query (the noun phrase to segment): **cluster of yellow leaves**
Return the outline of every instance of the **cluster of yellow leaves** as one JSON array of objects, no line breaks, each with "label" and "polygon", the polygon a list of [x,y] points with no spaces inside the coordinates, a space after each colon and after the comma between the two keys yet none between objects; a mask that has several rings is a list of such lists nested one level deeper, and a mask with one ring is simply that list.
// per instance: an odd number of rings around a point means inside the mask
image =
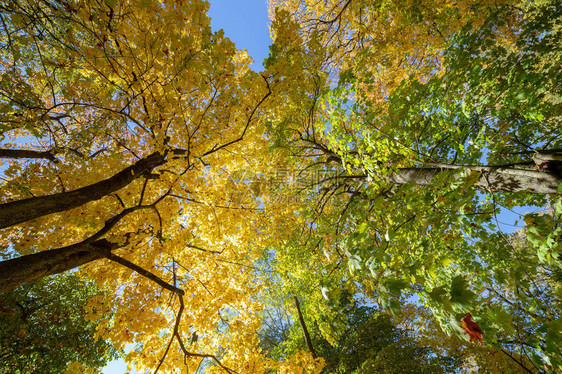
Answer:
[{"label": "cluster of yellow leaves", "polygon": [[299,350],[287,360],[276,365],[276,370],[277,368],[279,374],[317,374],[321,373],[322,369],[325,365],[324,359],[320,358],[314,359],[311,354],[311,353]]},{"label": "cluster of yellow leaves", "polygon": [[[48,215],[2,231],[0,245],[22,255],[75,244],[91,236],[125,208],[159,203],[128,214],[105,235],[109,241],[128,244],[114,253],[185,291],[185,306],[178,332],[191,355],[185,356],[174,339],[160,370],[167,373],[194,372],[206,355],[218,355],[222,364],[238,372],[264,373],[277,365],[258,350],[259,307],[255,298],[261,287],[252,267],[263,249],[259,230],[267,216],[274,222],[284,222],[283,215],[293,211],[288,203],[269,197],[258,200],[250,185],[232,178],[238,170],[254,170],[256,175],[272,173],[282,162],[278,155],[269,152],[259,105],[274,82],[270,76],[260,76],[248,68],[251,59],[220,33],[211,33],[207,1],[133,0],[114,2],[75,1],[51,5],[31,0],[22,2],[12,10],[10,21],[11,42],[37,46],[24,48],[18,57],[9,49],[2,50],[2,75],[18,81],[18,85],[29,90],[34,103],[2,107],[2,118],[12,119],[15,112],[20,122],[8,129],[2,129],[7,141],[4,146],[41,151],[52,149],[59,163],[18,161],[9,163],[0,193],[0,203],[72,190],[104,180],[156,150],[167,155],[164,165],[153,170],[157,179],[138,178],[122,189],[103,198],[57,214]],[[109,315],[98,328],[99,337],[110,338],[119,349],[138,344],[126,357],[139,369],[157,367],[172,336],[179,306],[178,298],[141,275],[106,259],[83,266],[79,271],[112,294],[111,298],[95,298],[89,303],[90,319]],[[302,364],[283,363],[288,373],[301,364],[313,370],[305,354],[294,359]],[[6,98],[23,94],[2,86]],[[47,18],[29,22],[29,15],[45,14]],[[41,38],[34,27],[51,32]]]}]

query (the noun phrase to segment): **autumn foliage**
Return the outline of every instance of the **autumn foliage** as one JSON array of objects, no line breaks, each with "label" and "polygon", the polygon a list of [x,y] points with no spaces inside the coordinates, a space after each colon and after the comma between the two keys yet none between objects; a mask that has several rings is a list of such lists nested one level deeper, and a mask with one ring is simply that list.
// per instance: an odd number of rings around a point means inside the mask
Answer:
[{"label": "autumn foliage", "polygon": [[[311,325],[328,345],[341,341],[347,318],[337,301],[344,293],[352,302],[373,304],[396,317],[396,323],[412,323],[422,337],[423,324],[436,325],[460,346],[463,331],[485,357],[492,348],[522,368],[562,365],[558,342],[562,340],[561,299],[562,176],[556,172],[562,146],[560,6],[556,1],[466,0],[456,1],[270,0],[272,46],[261,73],[250,69],[251,58],[220,32],[211,31],[207,0],[80,0],[60,1],[12,0],[0,5],[0,249],[0,290],[6,292],[49,275],[72,271],[110,293],[91,296],[85,306],[87,320],[96,321],[95,336],[108,340],[118,349],[130,348],[125,359],[139,370],[172,373],[204,371],[211,373],[320,373],[326,362],[310,347],[277,357],[262,349],[258,332],[271,321],[271,304],[299,300],[299,311],[288,312],[303,328]],[[538,211],[518,220],[527,223],[517,234],[504,232],[497,213],[532,206]],[[411,296],[428,315],[423,318],[398,318]],[[536,155],[550,159],[551,168],[535,168]],[[481,329],[467,310],[478,316]]]},{"label": "autumn foliage", "polygon": [[482,331],[476,322],[472,320],[472,316],[471,313],[467,313],[466,316],[461,319],[461,325],[464,330],[463,334],[469,335],[470,342],[474,342],[477,340],[482,342]]}]

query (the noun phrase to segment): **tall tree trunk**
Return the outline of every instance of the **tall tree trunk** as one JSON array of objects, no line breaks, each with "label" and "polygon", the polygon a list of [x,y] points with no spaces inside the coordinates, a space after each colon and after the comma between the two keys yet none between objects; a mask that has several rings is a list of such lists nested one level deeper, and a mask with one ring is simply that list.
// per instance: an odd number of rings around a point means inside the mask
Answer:
[{"label": "tall tree trunk", "polygon": [[311,354],[312,354],[313,358],[317,358],[317,355],[313,346],[308,330],[306,325],[300,308],[300,304],[298,298],[294,295],[294,300],[297,311],[299,322],[301,326],[307,347]]},{"label": "tall tree trunk", "polygon": [[[479,189],[492,192],[527,192],[539,194],[556,194],[559,187],[562,182],[561,172],[555,173],[541,171],[518,169],[511,167],[491,166],[454,165],[442,163],[433,163],[429,162],[422,165],[432,167],[400,168],[395,174],[385,178],[392,183],[400,185],[410,183],[426,186],[432,186],[434,177],[442,173],[460,169],[471,170],[480,172],[480,176],[475,185]],[[334,161],[341,164],[343,159],[326,146],[313,140],[303,139],[305,141],[312,144],[312,147],[322,152],[328,157],[327,162]],[[558,163],[562,157],[559,150],[544,150],[539,153],[540,157],[534,156],[542,161],[554,161]],[[355,178],[363,178],[367,175],[362,175]],[[452,178],[459,178],[455,174]],[[557,164],[560,169],[562,165]]]},{"label": "tall tree trunk", "polygon": [[165,155],[155,152],[131,165],[120,172],[107,179],[76,190],[49,195],[20,200],[0,205],[0,229],[8,227],[40,217],[78,207],[91,201],[97,200],[126,186],[134,180],[145,174],[154,168],[164,163],[166,159]]},{"label": "tall tree trunk", "polygon": [[[479,178],[475,185],[478,189],[494,192],[509,192],[511,193],[523,191],[539,194],[556,194],[559,186],[562,182],[562,178],[553,174],[530,170],[499,168],[474,166],[464,167],[451,166],[440,168],[406,168],[400,169],[393,175],[388,178],[392,183],[399,184],[413,183],[418,185],[429,186],[433,185],[433,178],[449,169],[467,169],[480,172]],[[451,178],[458,178],[454,174]]]},{"label": "tall tree trunk", "polygon": [[122,247],[120,245],[110,242],[105,239],[101,239],[93,242],[83,242],[60,248],[49,250],[12,259],[0,262],[0,292],[8,292],[20,285],[37,280],[46,276],[56,274],[73,269],[77,267],[85,264],[105,257],[104,253]]}]

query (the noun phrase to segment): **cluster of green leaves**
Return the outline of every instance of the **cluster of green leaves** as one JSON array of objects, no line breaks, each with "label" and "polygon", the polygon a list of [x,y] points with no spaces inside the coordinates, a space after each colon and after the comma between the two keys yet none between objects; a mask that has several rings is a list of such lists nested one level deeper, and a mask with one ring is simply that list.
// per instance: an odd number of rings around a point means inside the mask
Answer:
[{"label": "cluster of green leaves", "polygon": [[[317,164],[340,161],[334,179],[320,181],[315,206],[304,207],[299,213],[306,223],[301,233],[290,239],[278,253],[280,266],[293,271],[285,274],[296,285],[301,278],[302,294],[308,294],[311,302],[322,300],[310,295],[323,294],[324,308],[309,310],[324,335],[338,338],[343,326],[331,322],[333,329],[324,328],[323,318],[339,311],[333,303],[341,289],[376,299],[385,310],[399,314],[402,299],[415,293],[448,333],[464,336],[460,320],[470,311],[484,331],[485,342],[507,354],[518,352],[517,362],[529,370],[562,366],[562,356],[557,347],[561,341],[560,312],[560,289],[556,274],[560,274],[562,245],[560,194],[541,195],[529,192],[497,192],[493,182],[486,188],[477,184],[491,172],[501,169],[520,174],[538,172],[531,158],[535,152],[561,148],[562,94],[560,80],[562,15],[560,4],[549,0],[489,8],[478,24],[469,23],[460,30],[447,36],[440,70],[422,76],[414,74],[386,97],[387,107],[364,94],[374,77],[356,75],[350,69],[340,72],[338,85],[318,101],[315,129],[306,128],[303,150],[315,147]],[[525,215],[526,228],[516,236],[502,233],[497,217],[502,209],[529,205],[541,208],[543,213]],[[435,171],[430,179],[423,179],[422,171]],[[310,271],[304,277],[299,269],[302,265]],[[399,179],[408,172],[417,177]]]},{"label": "cluster of green leaves", "polygon": [[[562,10],[558,2],[547,2],[522,3],[523,9],[511,6],[501,7],[489,15],[479,28],[468,25],[452,38],[450,48],[445,51],[443,72],[424,83],[416,79],[404,81],[401,86],[390,98],[390,111],[393,117],[403,128],[408,141],[415,146],[417,151],[443,162],[454,160],[458,163],[487,162],[491,164],[506,164],[528,161],[528,152],[535,149],[548,148],[560,149],[560,106],[562,98],[560,83],[562,77],[559,67],[562,62],[562,48],[559,41],[562,36],[560,29]],[[544,204],[544,200],[537,200],[538,204]]]},{"label": "cluster of green leaves", "polygon": [[86,319],[86,306],[92,298],[101,295],[101,290],[91,283],[84,281],[72,274],[62,274],[42,279],[37,282],[19,287],[11,293],[0,293],[0,373],[46,373],[58,374],[64,372],[71,365],[78,365],[83,372],[103,368],[107,362],[118,357],[118,353],[109,341],[97,338],[96,330],[100,319]]}]

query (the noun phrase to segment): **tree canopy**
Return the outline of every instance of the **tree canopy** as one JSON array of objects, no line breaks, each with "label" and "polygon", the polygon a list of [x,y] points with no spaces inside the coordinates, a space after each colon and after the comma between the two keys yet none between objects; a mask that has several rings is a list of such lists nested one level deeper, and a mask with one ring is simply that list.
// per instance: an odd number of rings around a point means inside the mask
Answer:
[{"label": "tree canopy", "polygon": [[86,305],[93,297],[103,297],[103,292],[90,282],[85,282],[72,274],[61,274],[44,278],[38,281],[21,286],[12,292],[0,294],[1,305],[0,312],[0,373],[46,373],[59,374],[69,367],[77,372],[92,373],[101,368],[110,360],[117,358],[117,352],[109,342],[95,337],[99,319],[87,317]]},{"label": "tree canopy", "polygon": [[[402,327],[396,326],[390,315],[380,312],[377,308],[358,305],[351,299],[349,294],[343,293],[340,298],[339,303],[346,318],[344,329],[335,345],[330,344],[322,335],[316,325],[312,325],[308,328],[311,342],[316,354],[326,360],[326,365],[323,369],[325,373],[456,373],[461,367],[461,356],[447,351],[446,355],[417,340],[410,331]],[[308,349],[303,338],[302,327],[297,322],[282,326],[270,324],[263,329],[262,347],[273,357],[278,358],[290,357],[295,351]],[[284,336],[284,339],[274,339],[278,336]]]},{"label": "tree canopy", "polygon": [[[393,322],[367,318],[364,328],[395,333],[385,358],[424,356],[427,368],[434,364],[431,345],[402,343],[409,335],[396,325],[410,323],[421,337],[450,335],[451,347],[463,344],[484,355],[463,358],[463,367],[482,371],[496,364],[480,359],[493,350],[525,372],[559,371],[562,366],[562,277],[562,70],[562,8],[557,1],[473,0],[452,1],[278,0],[269,2],[273,43],[261,73],[249,69],[251,58],[220,31],[211,32],[206,0],[54,1],[14,0],[0,6],[0,157],[2,176],[0,195],[0,291],[7,292],[45,277],[73,270],[107,292],[87,301],[88,319],[98,321],[95,338],[109,339],[118,351],[134,343],[126,359],[138,369],[154,372],[317,373],[331,365],[329,346],[347,348],[346,331],[359,322],[340,301],[342,295],[392,314]],[[277,356],[266,353],[260,333],[272,306],[284,300],[297,301],[287,322],[313,332],[306,345]],[[499,214],[516,209],[524,226],[518,232],[503,232]],[[466,333],[481,331],[482,344]],[[327,349],[314,349],[314,341]]]}]

